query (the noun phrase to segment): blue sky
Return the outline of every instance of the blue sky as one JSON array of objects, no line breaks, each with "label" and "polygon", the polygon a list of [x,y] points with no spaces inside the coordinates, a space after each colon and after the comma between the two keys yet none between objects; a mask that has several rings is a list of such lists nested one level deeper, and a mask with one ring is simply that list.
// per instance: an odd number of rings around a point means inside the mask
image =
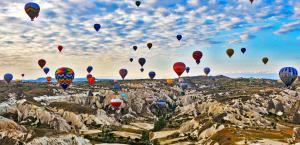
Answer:
[{"label": "blue sky", "polygon": [[[93,75],[97,77],[110,77],[119,78],[118,72],[120,68],[127,68],[129,72],[128,78],[147,78],[149,71],[155,71],[158,78],[177,77],[171,68],[175,62],[181,61],[191,68],[189,75],[203,75],[203,67],[211,67],[211,75],[225,74],[231,76],[249,76],[277,78],[277,74],[281,67],[290,66],[300,69],[300,56],[299,52],[300,46],[300,0],[255,0],[252,6],[248,0],[141,0],[141,7],[135,7],[135,0],[32,0],[40,5],[41,9],[40,16],[32,23],[24,10],[24,5],[29,1],[21,0],[0,1],[0,42],[0,75],[9,72],[14,74],[16,78],[20,78],[20,73],[25,73],[27,79],[46,76],[37,64],[38,59],[42,58],[46,60],[52,77],[57,68],[64,66],[73,68],[78,78],[86,76],[86,67],[90,65],[94,66]],[[199,50],[204,54],[199,66],[192,58],[192,51]],[[145,73],[140,73],[140,67],[136,60],[140,57],[146,57]],[[225,52],[227,48],[233,48],[236,52],[230,60]],[[93,28],[94,23],[100,23],[102,27],[98,33]],[[57,50],[57,45],[64,45],[64,50],[60,55]],[[261,59],[266,56],[270,62],[266,65],[262,64]],[[149,42],[153,43],[153,48],[149,51],[145,45]],[[241,46],[247,48],[247,52],[243,55],[240,51]],[[179,43],[176,38],[177,33],[184,37]],[[132,49],[132,45],[137,45],[138,49],[135,53]],[[133,63],[128,62],[130,57],[134,58]]]}]

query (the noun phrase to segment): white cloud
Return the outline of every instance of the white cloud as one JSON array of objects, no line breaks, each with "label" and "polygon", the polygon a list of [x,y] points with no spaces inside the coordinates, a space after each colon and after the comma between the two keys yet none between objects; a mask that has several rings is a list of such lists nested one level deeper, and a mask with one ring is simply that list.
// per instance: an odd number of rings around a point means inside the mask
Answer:
[{"label": "white cloud", "polygon": [[282,34],[287,33],[293,31],[300,31],[300,21],[296,21],[296,22],[287,23],[281,26],[281,28],[275,31],[274,34]]}]

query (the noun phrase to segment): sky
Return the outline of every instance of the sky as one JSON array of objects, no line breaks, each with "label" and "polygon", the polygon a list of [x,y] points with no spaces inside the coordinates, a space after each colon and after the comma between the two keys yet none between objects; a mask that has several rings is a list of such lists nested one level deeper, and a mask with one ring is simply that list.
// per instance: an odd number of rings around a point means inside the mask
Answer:
[{"label": "sky", "polygon": [[[14,74],[14,78],[21,78],[21,73],[25,74],[25,79],[32,79],[46,76],[37,63],[39,59],[45,59],[50,70],[49,75],[53,77],[56,69],[60,67],[71,67],[75,72],[75,77],[83,77],[87,75],[86,68],[91,64],[94,68],[91,74],[99,78],[119,78],[119,69],[124,68],[128,69],[127,78],[148,78],[148,71],[156,71],[156,78],[162,78],[177,77],[172,68],[175,62],[181,61],[191,68],[189,75],[184,72],[183,76],[204,75],[203,67],[211,67],[211,75],[226,75],[236,77],[247,77],[252,76],[270,78],[278,78],[277,74],[282,67],[291,66],[300,70],[300,0],[254,0],[252,6],[248,0],[141,0],[141,6],[137,7],[134,0],[31,0],[40,5],[41,10],[38,18],[32,22],[25,12],[24,7],[28,1],[22,0],[0,1],[0,76],[8,72]],[[204,52],[201,62],[198,66],[192,57],[192,53],[197,50]],[[144,67],[145,71],[141,73],[137,59],[143,56],[147,61]],[[230,59],[226,54],[227,48],[232,48],[236,51]],[[101,29],[97,33],[93,27],[96,22],[102,25]],[[261,60],[264,56],[269,58],[268,64],[264,65]],[[64,49],[60,54],[57,49],[57,45],[63,45]],[[179,33],[184,37],[180,42],[175,38]],[[154,43],[151,51],[146,47],[149,42]],[[247,48],[246,54],[242,54],[239,49],[243,47]],[[133,51],[132,46],[137,45],[139,50]],[[133,62],[128,61],[130,57],[134,58]]]}]

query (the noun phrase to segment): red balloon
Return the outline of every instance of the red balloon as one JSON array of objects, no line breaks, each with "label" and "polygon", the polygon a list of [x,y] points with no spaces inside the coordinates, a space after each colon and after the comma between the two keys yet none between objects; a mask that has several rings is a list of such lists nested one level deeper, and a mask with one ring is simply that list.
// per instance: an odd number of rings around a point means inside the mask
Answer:
[{"label": "red balloon", "polygon": [[58,46],[58,50],[61,52],[63,48],[63,46],[59,45]]},{"label": "red balloon", "polygon": [[38,63],[41,68],[42,68],[46,65],[46,61],[44,59],[40,59],[39,61],[38,59]]},{"label": "red balloon", "polygon": [[179,77],[183,74],[182,73],[186,70],[186,65],[182,62],[177,62],[173,65],[173,69]]},{"label": "red balloon", "polygon": [[193,57],[195,60],[197,64],[199,64],[201,59],[203,55],[201,51],[194,51],[193,53]]},{"label": "red balloon", "polygon": [[92,77],[94,77],[90,74],[87,75],[87,80]]},{"label": "red balloon", "polygon": [[96,77],[92,77],[88,78],[88,81],[90,85],[94,85],[96,79],[94,78]]},{"label": "red balloon", "polygon": [[115,108],[119,108],[122,104],[122,100],[120,99],[112,99],[111,102],[111,106]]},{"label": "red balloon", "polygon": [[127,69],[121,69],[120,68],[119,73],[123,80],[124,80],[124,79],[128,73]]},{"label": "red balloon", "polygon": [[50,83],[52,79],[53,78],[49,76],[47,78],[46,76],[46,80],[49,82],[47,83]]}]

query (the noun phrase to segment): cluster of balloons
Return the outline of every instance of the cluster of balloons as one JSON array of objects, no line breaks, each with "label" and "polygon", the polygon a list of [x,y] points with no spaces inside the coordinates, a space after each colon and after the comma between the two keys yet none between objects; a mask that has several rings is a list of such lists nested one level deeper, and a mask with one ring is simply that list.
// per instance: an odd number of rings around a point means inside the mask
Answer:
[{"label": "cluster of balloons", "polygon": [[[232,57],[234,53],[234,49],[230,48],[229,47],[226,51],[227,55],[231,58]],[[269,59],[268,57],[263,57],[262,60],[263,63],[266,64],[268,63]],[[246,48],[241,48],[241,52],[244,54],[246,52]]]},{"label": "cluster of balloons", "polygon": [[[50,70],[48,67],[45,67],[46,63],[46,60],[42,59],[38,60],[38,65],[39,65],[41,69],[43,69],[44,72],[47,76]],[[46,79],[48,83],[50,83],[52,79],[52,77],[48,76],[44,79]]]},{"label": "cluster of balloons", "polygon": [[92,72],[93,68],[92,66],[88,66],[86,70],[87,70],[88,74],[87,76],[87,80],[90,86],[93,86],[96,80],[97,79],[90,74]]}]

